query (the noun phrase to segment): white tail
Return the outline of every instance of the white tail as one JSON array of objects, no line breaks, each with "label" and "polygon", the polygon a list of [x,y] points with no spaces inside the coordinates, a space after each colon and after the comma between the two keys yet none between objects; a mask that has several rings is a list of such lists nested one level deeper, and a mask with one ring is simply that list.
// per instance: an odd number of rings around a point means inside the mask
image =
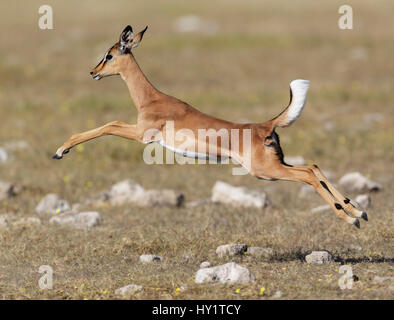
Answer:
[{"label": "white tail", "polygon": [[284,127],[288,126],[294,122],[300,115],[305,105],[307,92],[309,88],[309,80],[298,79],[294,80],[290,83],[290,102],[288,107],[280,114],[272,120],[274,127]]}]

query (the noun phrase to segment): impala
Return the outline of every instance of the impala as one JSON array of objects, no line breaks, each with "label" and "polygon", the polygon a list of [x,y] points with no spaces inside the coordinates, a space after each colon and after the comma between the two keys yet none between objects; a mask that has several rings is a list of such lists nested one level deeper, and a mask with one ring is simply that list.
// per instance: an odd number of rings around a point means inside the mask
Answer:
[{"label": "impala", "polygon": [[[309,86],[309,81],[300,79],[295,80],[290,83],[290,103],[280,114],[271,120],[263,123],[240,124],[218,119],[198,111],[185,102],[161,92],[152,85],[143,73],[132,54],[132,50],[140,44],[147,27],[137,34],[133,34],[132,26],[127,26],[120,35],[120,39],[105,53],[104,57],[90,73],[93,79],[98,80],[104,77],[115,75],[120,75],[127,85],[132,99],[138,112],[137,124],[131,124],[120,121],[110,122],[98,128],[81,133],[73,135],[57,150],[53,158],[60,159],[76,145],[106,135],[114,135],[145,143],[157,142],[169,149],[188,157],[218,157],[232,158],[246,168],[250,174],[260,179],[297,181],[306,183],[312,186],[316,191],[331,207],[338,217],[355,226],[360,227],[359,217],[368,220],[366,212],[360,211],[329,182],[317,165],[311,165],[293,166],[285,163],[278,135],[274,130],[278,127],[286,127],[293,123],[300,115],[306,101],[306,96]],[[170,121],[174,127],[175,131],[186,129],[194,133],[193,137],[198,137],[198,130],[212,130],[217,132],[223,129],[229,131],[238,130],[240,134],[240,148],[234,148],[233,144],[221,143],[210,148],[211,140],[203,142],[207,144],[206,153],[194,152],[194,147],[199,141],[192,141],[189,148],[187,143],[173,139],[167,141],[165,132]],[[245,152],[242,147],[244,131],[250,133],[250,152]],[[146,135],[147,130],[152,132],[153,128],[157,134]]]}]

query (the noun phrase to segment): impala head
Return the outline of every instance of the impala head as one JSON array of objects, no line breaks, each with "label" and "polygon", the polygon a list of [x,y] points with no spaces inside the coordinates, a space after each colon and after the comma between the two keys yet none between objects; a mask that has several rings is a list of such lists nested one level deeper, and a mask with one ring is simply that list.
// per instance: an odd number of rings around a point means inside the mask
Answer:
[{"label": "impala head", "polygon": [[112,46],[105,54],[103,59],[99,63],[90,73],[94,80],[99,80],[104,77],[118,74],[121,72],[123,63],[124,63],[130,53],[132,49],[136,48],[140,43],[142,39],[144,34],[148,27],[146,26],[143,30],[138,33],[134,35],[132,28],[129,24],[123,31],[120,36],[119,41]]}]

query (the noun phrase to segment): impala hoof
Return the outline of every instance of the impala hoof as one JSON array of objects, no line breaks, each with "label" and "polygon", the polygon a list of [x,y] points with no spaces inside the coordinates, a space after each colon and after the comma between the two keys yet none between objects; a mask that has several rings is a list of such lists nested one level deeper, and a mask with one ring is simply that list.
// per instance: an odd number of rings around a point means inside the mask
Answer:
[{"label": "impala hoof", "polygon": [[54,159],[59,159],[57,160],[62,159],[62,156],[60,156],[56,154],[51,158]]},{"label": "impala hoof", "polygon": [[362,212],[361,218],[365,220],[366,221],[368,221],[368,217],[366,212]]},{"label": "impala hoof", "polygon": [[355,219],[354,223],[353,221],[353,225],[357,227],[359,230],[360,228],[360,223],[358,219]]}]

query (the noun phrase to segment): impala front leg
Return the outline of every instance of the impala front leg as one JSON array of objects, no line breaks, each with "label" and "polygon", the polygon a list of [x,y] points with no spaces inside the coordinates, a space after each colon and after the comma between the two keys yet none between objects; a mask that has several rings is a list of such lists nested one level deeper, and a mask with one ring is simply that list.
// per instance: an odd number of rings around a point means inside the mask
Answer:
[{"label": "impala front leg", "polygon": [[71,148],[77,145],[90,140],[100,137],[104,135],[113,135],[123,137],[129,139],[141,141],[141,136],[137,127],[137,125],[131,125],[127,123],[119,121],[113,121],[102,126],[88,131],[73,135],[58,149],[53,157],[55,159],[62,159],[63,155],[69,152]]}]

